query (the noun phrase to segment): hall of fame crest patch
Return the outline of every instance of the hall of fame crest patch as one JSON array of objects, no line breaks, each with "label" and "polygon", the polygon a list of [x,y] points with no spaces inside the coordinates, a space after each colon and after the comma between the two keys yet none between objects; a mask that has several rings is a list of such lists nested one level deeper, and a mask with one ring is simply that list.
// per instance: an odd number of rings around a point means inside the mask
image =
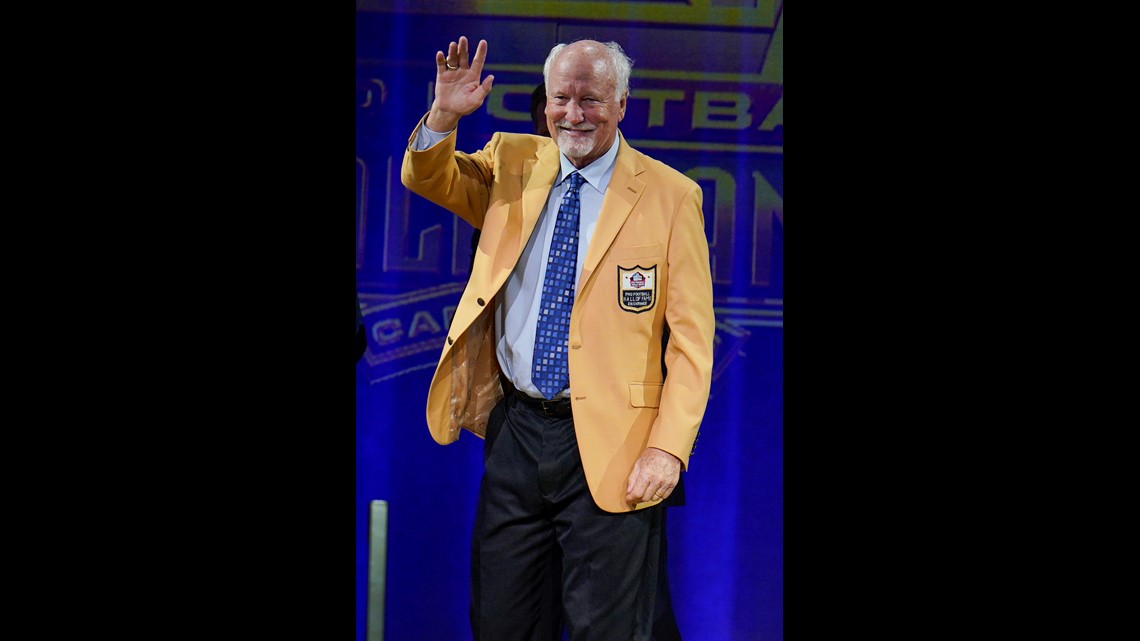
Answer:
[{"label": "hall of fame crest patch", "polygon": [[654,306],[656,301],[656,276],[657,266],[643,267],[641,265],[631,268],[618,267],[619,288],[618,292],[620,308],[626,312],[639,313],[651,310]]}]

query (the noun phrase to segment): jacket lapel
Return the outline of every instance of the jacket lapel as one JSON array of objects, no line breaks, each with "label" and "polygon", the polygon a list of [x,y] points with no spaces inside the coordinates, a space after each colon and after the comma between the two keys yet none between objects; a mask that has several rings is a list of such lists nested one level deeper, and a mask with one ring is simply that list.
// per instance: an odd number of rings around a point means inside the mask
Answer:
[{"label": "jacket lapel", "polygon": [[632,210],[644,192],[646,184],[636,176],[644,171],[637,154],[627,143],[619,130],[618,135],[619,150],[615,160],[614,170],[604,198],[597,225],[591,239],[580,278],[579,292],[584,292],[598,264],[609,249]]},{"label": "jacket lapel", "polygon": [[520,241],[517,248],[517,252],[511,264],[512,268],[517,262],[521,255],[542,211],[546,204],[551,189],[560,169],[559,151],[556,144],[551,143],[539,150],[536,158],[526,161],[523,172],[522,218],[519,223]]}]

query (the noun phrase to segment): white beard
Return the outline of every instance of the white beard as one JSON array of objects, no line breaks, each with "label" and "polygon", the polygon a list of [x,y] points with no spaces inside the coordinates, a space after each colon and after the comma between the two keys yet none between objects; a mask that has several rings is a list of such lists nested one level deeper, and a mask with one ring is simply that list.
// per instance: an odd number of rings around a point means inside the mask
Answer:
[{"label": "white beard", "polygon": [[594,137],[596,130],[592,131],[588,137],[578,138],[572,138],[568,135],[564,135],[563,130],[559,129],[557,143],[561,152],[569,158],[580,158],[589,154],[594,149]]}]

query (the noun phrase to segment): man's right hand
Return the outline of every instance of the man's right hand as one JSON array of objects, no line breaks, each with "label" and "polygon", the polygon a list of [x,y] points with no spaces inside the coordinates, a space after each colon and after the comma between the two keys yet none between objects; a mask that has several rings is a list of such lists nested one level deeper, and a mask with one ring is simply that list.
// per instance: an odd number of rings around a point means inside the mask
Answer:
[{"label": "man's right hand", "polygon": [[492,74],[480,81],[488,46],[485,40],[480,40],[473,58],[468,62],[468,40],[462,35],[457,42],[450,42],[446,56],[441,50],[436,55],[437,75],[435,85],[435,97],[425,124],[430,129],[437,132],[449,132],[456,128],[459,118],[473,112],[480,107],[491,89],[494,78]]}]

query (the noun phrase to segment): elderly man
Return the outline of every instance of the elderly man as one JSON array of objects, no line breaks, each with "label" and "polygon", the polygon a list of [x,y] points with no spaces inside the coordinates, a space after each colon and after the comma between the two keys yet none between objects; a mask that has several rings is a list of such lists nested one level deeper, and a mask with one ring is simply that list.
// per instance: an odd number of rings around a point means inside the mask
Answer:
[{"label": "elderly man", "polygon": [[472,624],[476,640],[534,639],[541,608],[541,583],[549,554],[561,554],[563,610],[570,639],[647,640],[655,591],[662,506],[688,464],[706,406],[711,381],[714,322],[710,268],[700,187],[681,173],[631,148],[617,129],[626,112],[631,62],[618,44],[585,40],[553,47],[544,65],[549,137],[498,132],[483,149],[471,154],[455,151],[455,130],[461,117],[481,107],[495,77],[481,78],[488,44],[481,40],[471,60],[465,36],[438,53],[434,103],[411,135],[401,171],[405,187],[456,214],[481,231],[471,274],[453,319],[426,401],[429,432],[441,445],[456,441],[462,428],[484,437],[485,469],[473,533]]}]

